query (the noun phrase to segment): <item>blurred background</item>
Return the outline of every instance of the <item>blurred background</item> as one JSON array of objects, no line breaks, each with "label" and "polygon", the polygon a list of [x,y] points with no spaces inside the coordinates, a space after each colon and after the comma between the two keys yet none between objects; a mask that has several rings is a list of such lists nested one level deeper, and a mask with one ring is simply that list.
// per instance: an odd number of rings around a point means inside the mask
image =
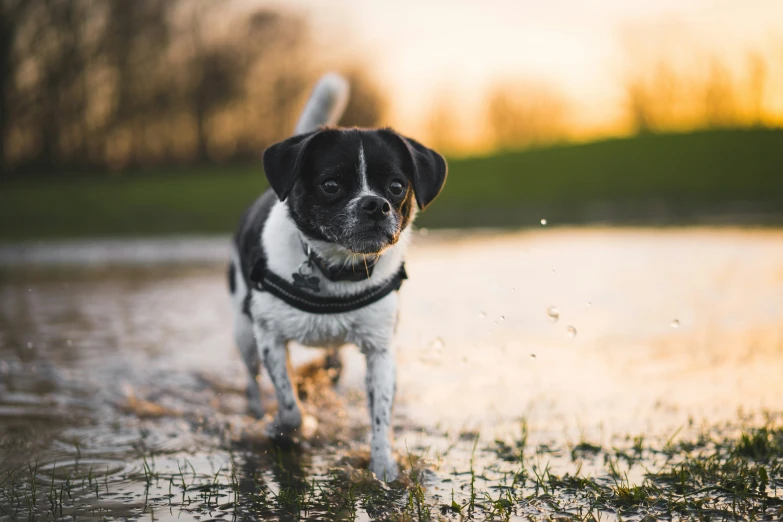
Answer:
[{"label": "blurred background", "polygon": [[289,135],[313,83],[323,72],[336,70],[349,77],[354,92],[342,125],[372,126],[389,125],[444,152],[450,160],[450,177],[444,194],[418,223],[429,227],[537,226],[543,217],[551,224],[600,223],[663,224],[717,223],[766,224],[783,221],[783,4],[775,0],[626,2],[621,0],[537,2],[511,0],[400,2],[215,0],[1,0],[0,17],[0,240],[49,237],[223,233],[231,231],[244,206],[266,186],[260,160],[264,147]]},{"label": "blurred background", "polygon": [[[156,520],[219,516],[208,498],[191,499],[180,464],[199,481],[214,485],[221,469],[240,479],[242,492],[258,491],[259,477],[280,503],[285,491],[329,490],[333,470],[363,471],[367,462],[364,358],[354,346],[342,350],[346,369],[334,391],[314,349],[291,347],[300,397],[320,427],[305,449],[280,456],[247,412],[244,366],[234,345],[225,276],[230,236],[246,206],[266,188],[261,159],[265,147],[289,136],[314,82],[328,70],[349,78],[353,92],[342,125],[392,127],[446,154],[450,173],[443,193],[415,222],[394,348],[399,366],[394,431],[401,462],[424,454],[429,505],[464,504],[476,485],[496,496],[519,468],[509,448],[521,449],[528,477],[594,475],[619,492],[618,470],[638,483],[666,452],[634,449],[651,440],[667,448],[678,433],[783,412],[783,41],[783,0],[277,0],[0,0],[0,513],[16,513],[138,518],[152,507]],[[778,519],[783,479],[779,462],[768,468],[770,499],[733,477],[718,491],[694,478],[693,513],[738,515],[734,498],[720,494],[725,512],[704,505],[699,492],[737,491],[769,508],[767,519]],[[574,497],[570,486],[556,495],[544,488],[539,512],[560,520]],[[219,502],[241,519],[261,508],[252,495],[241,493],[239,503]],[[51,487],[82,483],[66,496],[55,514]],[[374,495],[361,502],[359,519],[376,519]],[[270,379],[261,379],[270,414],[275,404]],[[573,455],[598,443],[592,461]],[[40,470],[38,505],[30,471]],[[167,479],[149,482],[149,463]],[[517,499],[524,508],[538,483]],[[172,496],[170,476],[184,485]]]}]

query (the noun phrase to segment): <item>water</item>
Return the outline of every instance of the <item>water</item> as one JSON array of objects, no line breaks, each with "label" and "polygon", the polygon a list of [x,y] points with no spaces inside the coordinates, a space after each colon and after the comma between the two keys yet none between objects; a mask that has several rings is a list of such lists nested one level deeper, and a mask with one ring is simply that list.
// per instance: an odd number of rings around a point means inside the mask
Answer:
[{"label": "water", "polygon": [[[416,238],[406,266],[411,279],[403,286],[400,323],[395,341],[398,364],[395,446],[402,468],[424,486],[424,501],[434,506],[465,502],[471,481],[468,469],[482,469],[477,484],[501,480],[510,471],[494,441],[513,447],[523,434],[539,461],[561,471],[573,465],[569,448],[583,438],[607,447],[630,436],[667,437],[684,426],[732,421],[739,411],[783,411],[783,233],[730,230],[555,230],[509,234],[431,234]],[[92,242],[81,260],[78,246],[40,244],[0,251],[0,477],[13,473],[20,492],[30,493],[32,480],[37,484],[39,511],[92,519],[129,516],[159,519],[200,517],[326,517],[332,508],[365,520],[407,504],[413,490],[409,483],[384,489],[374,501],[349,502],[372,478],[366,476],[368,425],[363,387],[363,357],[352,347],[344,351],[344,372],[336,388],[321,367],[321,351],[293,346],[298,385],[315,432],[294,448],[275,448],[263,436],[263,423],[245,415],[244,369],[233,345],[221,240],[179,241],[173,255],[164,241],[135,243],[118,255],[119,242]],[[552,321],[552,303],[557,303],[555,318],[578,326],[579,335]],[[266,376],[262,378],[264,396],[271,402],[274,396]],[[309,497],[307,514],[293,499]],[[6,511],[12,504],[7,494],[0,505]],[[43,269],[55,255],[58,266]]]}]

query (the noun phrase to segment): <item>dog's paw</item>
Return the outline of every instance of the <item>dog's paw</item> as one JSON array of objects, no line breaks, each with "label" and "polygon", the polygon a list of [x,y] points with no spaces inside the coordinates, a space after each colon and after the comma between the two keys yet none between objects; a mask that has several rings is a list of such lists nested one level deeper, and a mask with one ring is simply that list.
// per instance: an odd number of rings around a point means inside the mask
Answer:
[{"label": "dog's paw", "polygon": [[293,442],[296,435],[297,435],[302,424],[302,414],[297,410],[288,411],[284,416],[279,412],[268,422],[265,428],[265,432],[270,439],[279,443],[288,443]]},{"label": "dog's paw", "polygon": [[373,472],[378,479],[388,483],[397,479],[399,475],[399,470],[397,464],[390,454],[382,457],[371,457],[369,469]]}]

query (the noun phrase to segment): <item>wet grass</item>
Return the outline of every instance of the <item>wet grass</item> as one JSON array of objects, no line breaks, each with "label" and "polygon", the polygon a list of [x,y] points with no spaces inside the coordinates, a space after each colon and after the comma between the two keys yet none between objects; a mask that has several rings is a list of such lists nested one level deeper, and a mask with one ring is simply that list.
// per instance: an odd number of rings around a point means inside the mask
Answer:
[{"label": "wet grass", "polygon": [[[453,227],[470,226],[536,226],[543,216],[552,224],[593,222],[630,223],[698,223],[708,214],[746,216],[750,223],[781,223],[783,204],[783,129],[745,129],[644,136],[497,154],[485,157],[450,159],[448,184],[436,204],[417,220],[421,226]],[[213,166],[150,170],[141,172],[95,176],[63,176],[4,182],[0,188],[0,240],[69,237],[231,233],[243,210],[267,185],[259,165]]]},{"label": "wet grass", "polygon": [[[269,449],[263,462],[249,448],[228,448],[213,462],[209,472],[185,458],[145,453],[139,444],[141,471],[117,478],[91,466],[41,467],[34,462],[5,471],[0,478],[0,516],[10,520],[55,520],[65,516],[92,519],[108,516],[146,516],[160,511],[226,519],[339,520],[507,520],[518,518],[537,520],[780,520],[783,514],[783,425],[771,419],[761,426],[728,426],[705,428],[688,437],[673,436],[653,443],[641,436],[619,439],[610,448],[583,440],[569,449],[548,445],[529,446],[526,424],[514,440],[483,442],[477,434],[465,434],[434,460],[426,447],[407,452],[400,460],[405,468],[401,480],[386,486],[367,471],[362,458],[333,461],[322,473],[308,468],[302,449]],[[448,469],[452,456],[460,462],[459,454],[468,459],[463,469]]]}]

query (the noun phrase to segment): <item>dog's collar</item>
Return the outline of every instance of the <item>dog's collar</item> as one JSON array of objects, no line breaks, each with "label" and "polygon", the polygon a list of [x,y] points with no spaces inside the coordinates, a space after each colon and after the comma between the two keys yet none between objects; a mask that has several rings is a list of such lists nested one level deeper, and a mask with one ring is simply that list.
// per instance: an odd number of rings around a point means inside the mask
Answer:
[{"label": "dog's collar", "polygon": [[[352,282],[363,281],[370,278],[373,272],[375,265],[380,258],[377,254],[370,259],[365,256],[357,263],[345,264],[339,267],[331,265],[324,259],[308,244],[303,240],[301,240],[302,247],[307,259],[303,264],[309,264],[318,268],[328,280],[335,282],[345,281]],[[302,266],[298,272],[302,273]]]},{"label": "dog's collar", "polygon": [[[313,289],[306,281],[312,277],[306,274],[296,273],[292,274],[295,282],[291,283],[270,271],[266,266],[263,256],[257,259],[250,272],[249,279],[255,289],[261,291],[265,291],[271,294],[297,309],[310,313],[321,314],[343,313],[357,310],[378,301],[392,292],[399,290],[407,275],[403,263],[395,275],[379,286],[372,287],[362,292],[346,296],[322,296],[303,290],[303,288],[310,288],[315,291],[319,291],[318,284]],[[300,281],[297,276],[305,282]]]}]

